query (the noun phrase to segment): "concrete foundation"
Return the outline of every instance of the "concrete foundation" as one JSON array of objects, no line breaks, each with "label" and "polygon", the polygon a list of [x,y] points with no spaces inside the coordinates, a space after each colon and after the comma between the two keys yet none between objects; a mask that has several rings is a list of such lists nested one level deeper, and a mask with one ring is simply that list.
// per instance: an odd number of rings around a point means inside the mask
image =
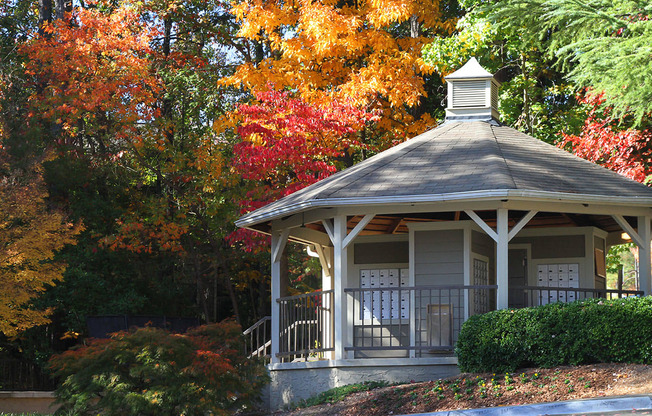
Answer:
[{"label": "concrete foundation", "polygon": [[310,362],[272,364],[268,366],[271,380],[264,393],[263,400],[267,408],[272,411],[277,410],[301,400],[309,398],[332,388],[368,381],[386,381],[390,383],[414,381],[428,381],[459,374],[456,357],[439,357],[437,358],[356,359],[338,360],[329,360]]},{"label": "concrete foundation", "polygon": [[31,391],[0,391],[0,412],[13,413],[21,414],[22,413],[32,413],[53,414],[60,406],[54,403],[55,398],[53,392]]}]

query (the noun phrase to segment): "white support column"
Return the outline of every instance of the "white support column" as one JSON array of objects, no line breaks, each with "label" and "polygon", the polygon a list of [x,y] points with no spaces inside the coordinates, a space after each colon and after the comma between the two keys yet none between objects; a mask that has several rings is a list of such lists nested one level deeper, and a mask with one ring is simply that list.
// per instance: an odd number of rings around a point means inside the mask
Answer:
[{"label": "white support column", "polygon": [[497,240],[496,266],[497,290],[497,309],[508,309],[508,246],[509,240],[508,217],[508,210],[503,208],[497,210],[497,224],[496,228]]},{"label": "white support column", "polygon": [[[333,251],[332,247],[326,247],[317,245],[317,251],[319,254],[322,265],[322,291],[333,290]],[[322,343],[324,348],[329,348],[333,346],[333,327],[332,325],[334,316],[333,311],[334,310],[332,297],[322,297],[323,309],[323,319],[324,327]],[[334,352],[324,352],[324,357],[328,359],[334,359]]]},{"label": "white support column", "polygon": [[651,280],[651,231],[650,222],[651,218],[647,216],[639,216],[638,219],[637,230],[642,244],[639,247],[639,281],[640,285],[639,290],[644,291],[644,295],[648,296],[652,294]]},{"label": "white support column", "polygon": [[271,248],[271,331],[271,363],[281,362],[277,356],[280,345],[280,308],[277,299],[280,298],[281,284],[281,256],[277,253],[286,245],[283,241],[284,234],[287,242],[287,234],[281,231],[273,231],[271,234],[272,241]]},{"label": "white support column", "polygon": [[344,241],[347,235],[347,216],[339,216],[334,218],[333,228],[334,258],[333,266],[334,314],[334,336],[335,360],[347,358],[346,350],[344,349],[347,344],[348,320],[347,301],[344,289],[346,285],[347,275],[347,267],[348,261],[347,250],[344,246]]}]

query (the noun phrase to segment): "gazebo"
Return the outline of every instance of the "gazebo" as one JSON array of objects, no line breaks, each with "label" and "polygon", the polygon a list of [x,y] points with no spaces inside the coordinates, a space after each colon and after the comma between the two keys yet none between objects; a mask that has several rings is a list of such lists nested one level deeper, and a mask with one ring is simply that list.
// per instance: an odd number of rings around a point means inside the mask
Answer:
[{"label": "gazebo", "polygon": [[[492,310],[571,301],[584,298],[650,294],[650,221],[652,214],[652,189],[501,124],[497,110],[498,82],[473,59],[448,78],[448,105],[444,124],[297,192],[241,217],[236,225],[271,235],[272,283],[270,407],[274,408],[336,386],[373,379],[393,381],[423,380],[457,373],[453,348],[462,323],[471,315]],[[298,296],[287,296],[280,260],[288,240],[304,244],[319,258],[323,269],[322,291]],[[611,246],[625,241],[629,237],[639,248],[639,291],[606,289],[605,254]]]}]

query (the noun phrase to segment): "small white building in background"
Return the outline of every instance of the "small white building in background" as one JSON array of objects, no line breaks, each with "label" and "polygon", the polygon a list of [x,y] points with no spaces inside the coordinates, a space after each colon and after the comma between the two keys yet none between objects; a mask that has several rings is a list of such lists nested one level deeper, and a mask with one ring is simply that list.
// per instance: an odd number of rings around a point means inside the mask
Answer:
[{"label": "small white building in background", "polygon": [[[448,107],[444,124],[284,198],[241,217],[236,225],[272,235],[272,284],[270,408],[277,408],[337,386],[370,380],[404,381],[425,380],[458,373],[453,348],[463,322],[471,315],[497,309],[514,308],[587,298],[650,294],[650,222],[652,215],[652,189],[501,124],[497,110],[498,82],[473,59],[448,78]],[[288,241],[304,244],[318,254],[323,268],[322,291],[297,296],[285,296],[280,259]],[[606,290],[605,255],[611,245],[621,243],[625,231],[639,247],[640,257],[640,291]]]}]

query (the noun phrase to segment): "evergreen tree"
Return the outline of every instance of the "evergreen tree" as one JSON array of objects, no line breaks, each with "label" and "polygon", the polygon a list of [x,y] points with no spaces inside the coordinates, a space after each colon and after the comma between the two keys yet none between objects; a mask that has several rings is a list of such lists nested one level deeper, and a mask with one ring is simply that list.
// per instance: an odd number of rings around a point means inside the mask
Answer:
[{"label": "evergreen tree", "polygon": [[630,115],[635,126],[642,125],[646,115],[652,113],[652,19],[652,4],[647,0],[506,0],[485,6],[491,20],[510,33],[525,27],[527,31],[522,31],[525,41],[537,42],[549,56],[557,58],[557,62],[564,71],[568,71],[568,78],[581,87],[589,87],[597,91],[604,91],[605,106],[613,107],[613,114],[618,117]]}]

